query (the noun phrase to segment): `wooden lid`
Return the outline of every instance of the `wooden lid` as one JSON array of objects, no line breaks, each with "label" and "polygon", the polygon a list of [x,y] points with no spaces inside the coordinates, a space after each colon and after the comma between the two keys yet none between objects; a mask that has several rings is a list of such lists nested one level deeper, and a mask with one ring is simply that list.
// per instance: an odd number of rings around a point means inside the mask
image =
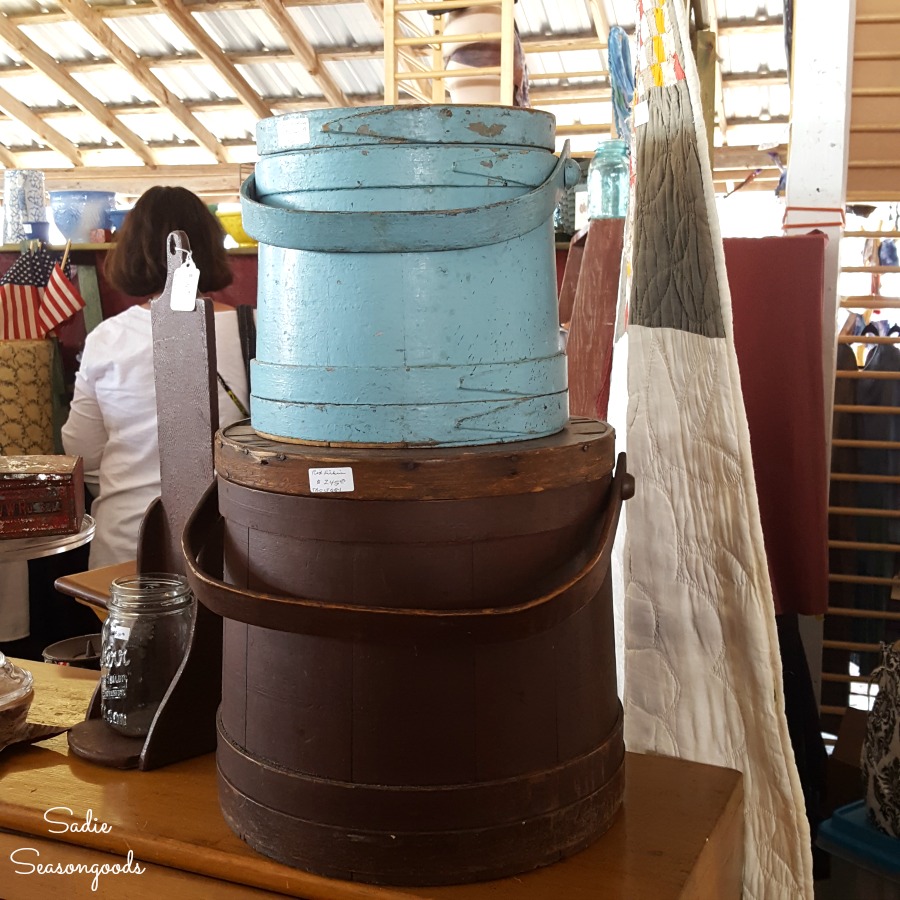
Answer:
[{"label": "wooden lid", "polygon": [[83,468],[82,457],[69,455],[14,455],[10,456],[0,456],[0,479],[18,479],[27,480],[39,476],[44,480],[56,481],[61,476],[70,478]]},{"label": "wooden lid", "polygon": [[215,464],[218,475],[228,481],[259,490],[302,496],[329,496],[333,499],[413,499],[417,500],[460,499],[535,492],[593,482],[609,477],[613,467],[615,432],[608,423],[573,417],[558,434],[534,440],[474,446],[422,448],[359,448],[333,447],[280,442],[258,435],[246,420],[218,432],[215,441]]}]

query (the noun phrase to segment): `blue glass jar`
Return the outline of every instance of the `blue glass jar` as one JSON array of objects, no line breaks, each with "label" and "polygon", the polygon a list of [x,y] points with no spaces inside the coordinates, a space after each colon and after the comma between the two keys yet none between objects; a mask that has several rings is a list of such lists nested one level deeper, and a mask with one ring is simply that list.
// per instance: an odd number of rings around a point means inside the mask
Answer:
[{"label": "blue glass jar", "polygon": [[588,215],[590,219],[623,218],[627,215],[628,205],[630,173],[628,144],[623,140],[611,139],[600,143],[589,166],[588,177]]}]

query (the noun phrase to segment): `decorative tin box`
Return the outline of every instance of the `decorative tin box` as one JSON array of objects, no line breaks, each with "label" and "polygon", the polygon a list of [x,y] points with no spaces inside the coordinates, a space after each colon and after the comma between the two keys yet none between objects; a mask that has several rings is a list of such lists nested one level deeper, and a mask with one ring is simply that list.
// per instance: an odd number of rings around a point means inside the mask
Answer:
[{"label": "decorative tin box", "polygon": [[0,538],[18,538],[41,534],[51,535],[76,533],[80,530],[84,511],[83,462],[81,457],[58,455],[0,456]]}]

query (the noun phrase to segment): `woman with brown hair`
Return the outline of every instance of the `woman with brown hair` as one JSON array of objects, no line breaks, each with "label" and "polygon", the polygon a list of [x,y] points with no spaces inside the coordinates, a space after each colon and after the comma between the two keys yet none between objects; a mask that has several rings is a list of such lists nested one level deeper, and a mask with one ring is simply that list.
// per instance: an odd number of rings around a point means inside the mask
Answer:
[{"label": "woman with brown hair", "polygon": [[[116,243],[107,258],[104,274],[114,286],[137,299],[136,305],[100,323],[86,338],[69,416],[61,432],[66,453],[84,456],[85,473],[96,473],[100,488],[91,508],[97,526],[90,554],[91,569],[135,559],[140,523],[148,505],[160,495],[160,471],[153,362],[150,301],[163,293],[167,275],[166,239],[171,231],[185,231],[199,275],[198,294],[224,289],[233,280],[220,223],[197,196],[182,187],[153,187],[144,193],[126,217]],[[214,303],[219,394],[219,414],[222,427],[247,416],[250,398],[234,307]]]},{"label": "woman with brown hair", "polygon": [[107,256],[104,268],[104,275],[115,287],[133,297],[154,298],[162,292],[167,278],[167,256],[164,244],[169,233],[176,230],[184,231],[189,238],[193,261],[200,271],[199,291],[201,295],[223,289],[232,283],[233,276],[224,246],[224,232],[218,220],[195,194],[185,188],[157,186],[146,191],[125,218],[112,249]]}]

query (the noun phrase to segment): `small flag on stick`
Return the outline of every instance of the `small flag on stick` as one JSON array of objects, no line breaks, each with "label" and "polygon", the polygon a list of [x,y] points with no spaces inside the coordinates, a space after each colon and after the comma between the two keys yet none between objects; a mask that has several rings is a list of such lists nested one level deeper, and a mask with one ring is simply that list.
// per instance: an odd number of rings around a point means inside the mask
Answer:
[{"label": "small flag on stick", "polygon": [[85,302],[66,274],[65,263],[58,263],[57,258],[48,248],[43,247],[36,251],[23,253],[0,279],[0,340],[41,339],[84,306]]},{"label": "small flag on stick", "polygon": [[85,306],[85,301],[72,283],[66,276],[59,264],[55,264],[51,272],[46,286],[44,290],[39,309],[39,318],[45,333],[53,330],[60,324],[68,319]]},{"label": "small flag on stick", "polygon": [[39,310],[41,298],[41,289],[45,286],[53,262],[48,264],[36,254],[28,252],[22,254],[0,278],[0,339],[11,340],[41,339],[44,335],[44,329],[39,319]]}]

